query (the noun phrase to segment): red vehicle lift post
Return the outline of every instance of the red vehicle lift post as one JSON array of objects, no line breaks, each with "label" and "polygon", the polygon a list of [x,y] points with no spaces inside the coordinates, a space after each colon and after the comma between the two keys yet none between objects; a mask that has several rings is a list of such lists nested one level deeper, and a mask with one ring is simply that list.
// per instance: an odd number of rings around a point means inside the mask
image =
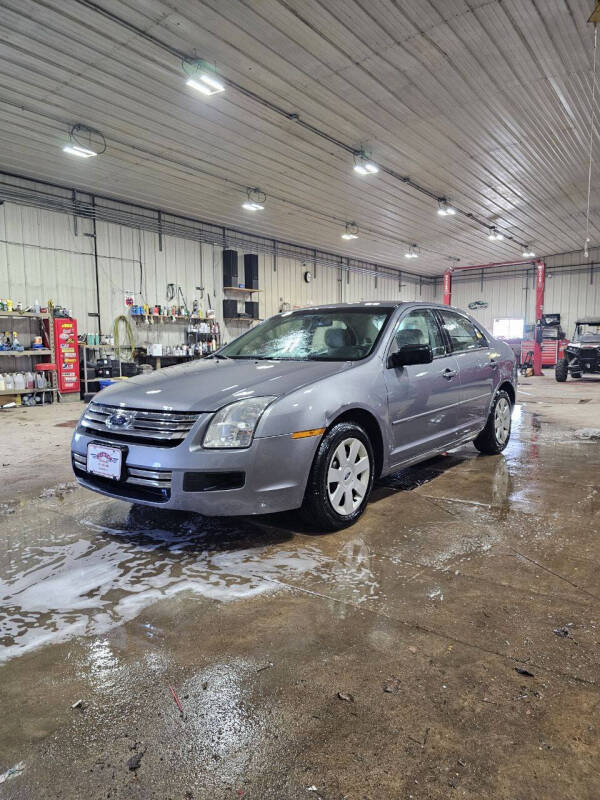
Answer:
[{"label": "red vehicle lift post", "polygon": [[[542,376],[542,319],[546,276],[545,263],[542,259],[535,262],[536,268],[536,314],[533,366],[535,376]],[[534,262],[526,260],[519,261],[499,262],[475,265],[455,266],[446,270],[443,276],[443,303],[450,306],[452,302],[452,276],[454,271],[473,270],[481,270],[494,267],[528,265]]]},{"label": "red vehicle lift post", "polygon": [[544,301],[546,271],[544,261],[540,260],[536,264],[536,300],[534,349],[533,364],[533,372],[535,376],[540,376],[543,374],[542,369],[542,347],[543,333],[542,320]]}]

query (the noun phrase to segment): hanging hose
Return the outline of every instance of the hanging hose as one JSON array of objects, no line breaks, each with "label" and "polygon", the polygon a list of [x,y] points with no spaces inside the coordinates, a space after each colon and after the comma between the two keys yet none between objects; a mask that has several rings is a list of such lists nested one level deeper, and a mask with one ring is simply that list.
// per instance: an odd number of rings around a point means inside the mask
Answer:
[{"label": "hanging hose", "polygon": [[117,352],[117,357],[120,357],[119,344],[119,326],[122,321],[125,325],[125,329],[131,350],[131,360],[134,361],[134,355],[135,345],[132,327],[129,319],[125,315],[120,315],[115,318],[113,328],[114,345]]}]

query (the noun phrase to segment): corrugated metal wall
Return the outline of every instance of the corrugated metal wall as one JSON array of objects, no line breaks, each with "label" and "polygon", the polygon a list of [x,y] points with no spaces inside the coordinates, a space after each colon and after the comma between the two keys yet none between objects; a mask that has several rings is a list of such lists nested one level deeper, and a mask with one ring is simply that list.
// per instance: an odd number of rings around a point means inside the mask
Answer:
[{"label": "corrugated metal wall", "polygon": [[[97,319],[88,315],[97,311],[95,268],[93,249],[93,221],[78,218],[76,236],[74,218],[67,214],[6,202],[0,209],[0,296],[31,305],[37,298],[44,305],[48,299],[72,309],[79,322],[79,332],[97,332]],[[222,250],[220,246],[172,236],[163,236],[161,244],[157,233],[98,220],[96,226],[102,331],[109,332],[115,317],[125,311],[125,293],[135,293],[136,303],[165,304],[167,282],[180,286],[189,306],[196,297],[205,311],[208,307],[208,296],[220,322],[222,318]],[[276,313],[284,302],[295,308],[320,303],[363,300],[433,299],[433,284],[408,275],[376,275],[353,270],[351,261],[339,269],[312,263],[309,257],[304,260],[259,253],[259,316],[264,318]],[[183,341],[182,325],[167,323],[136,328],[136,340],[140,345],[156,341],[173,344]],[[222,325],[223,341],[231,340],[248,327],[246,322]],[[243,251],[238,250],[238,268],[243,276]],[[313,272],[313,279],[309,284],[303,279],[306,270]]]},{"label": "corrugated metal wall", "polygon": [[[26,304],[51,299],[72,309],[82,332],[97,332],[97,319],[87,315],[97,311],[92,220],[77,220],[77,236],[72,215],[7,202],[0,207],[0,295]],[[208,296],[222,323],[222,247],[175,236],[162,236],[162,248],[157,233],[107,222],[97,221],[97,241],[102,331],[109,331],[116,316],[124,312],[124,293],[133,291],[137,302],[166,304],[166,283],[179,285],[189,305],[196,297],[203,309],[208,308]],[[315,265],[309,255],[305,260],[259,253],[259,314],[262,319],[276,313],[284,302],[293,307],[340,301],[418,299],[441,301],[441,280],[435,285],[403,273],[393,276],[352,270],[353,263],[345,261],[339,268]],[[471,312],[491,331],[494,317],[524,317],[529,324],[535,320],[535,278],[533,268],[520,268],[455,274],[453,281],[453,304],[466,309],[473,300],[486,300],[488,308]],[[570,335],[577,315],[600,313],[600,249],[591,250],[589,262],[584,262],[580,251],[547,258],[546,312],[561,312],[564,330]],[[141,324],[136,330],[136,340],[140,345],[158,340],[171,345],[182,341],[182,326],[168,323],[149,327]],[[230,340],[247,328],[247,323],[222,325],[223,341]],[[243,275],[243,250],[238,250],[239,275]],[[306,269],[315,276],[309,284],[304,279]]]},{"label": "corrugated metal wall", "polygon": [[[523,317],[528,325],[535,322],[535,278],[534,267],[524,270],[511,268],[454,274],[452,300],[454,306],[467,309],[470,302],[482,299],[488,303],[487,309],[469,311],[491,331],[494,317]],[[600,314],[600,248],[592,248],[588,260],[584,259],[581,251],[556,255],[546,258],[547,275],[544,307],[545,313],[560,313],[562,326],[568,336],[572,335],[576,318],[583,315]],[[436,300],[441,303],[441,287],[438,283]]]}]

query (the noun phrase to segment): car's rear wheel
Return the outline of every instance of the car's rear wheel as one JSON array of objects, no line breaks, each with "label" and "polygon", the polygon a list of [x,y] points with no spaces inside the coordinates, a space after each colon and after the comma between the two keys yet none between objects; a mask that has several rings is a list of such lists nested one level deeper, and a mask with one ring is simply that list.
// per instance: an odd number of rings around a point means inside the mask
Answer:
[{"label": "car's rear wheel", "polygon": [[555,368],[555,377],[557,382],[566,382],[568,375],[568,359],[561,359],[556,363]]},{"label": "car's rear wheel", "polygon": [[498,454],[504,450],[510,440],[512,406],[510,398],[506,391],[500,390],[496,395],[492,404],[486,424],[484,428],[474,441],[475,447],[484,454]]},{"label": "car's rear wheel", "polygon": [[329,531],[341,529],[354,523],[363,513],[372,487],[374,475],[374,457],[371,443],[365,431],[355,423],[343,422],[334,425],[323,437],[314,459],[309,477],[304,501],[301,511],[305,521],[313,527]]}]

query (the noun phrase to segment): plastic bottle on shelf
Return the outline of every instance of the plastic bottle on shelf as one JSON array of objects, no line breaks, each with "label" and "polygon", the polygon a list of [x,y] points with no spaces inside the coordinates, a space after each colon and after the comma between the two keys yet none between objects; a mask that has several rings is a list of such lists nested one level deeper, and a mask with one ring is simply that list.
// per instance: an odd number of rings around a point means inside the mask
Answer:
[{"label": "plastic bottle on shelf", "polygon": [[5,390],[5,378],[4,374],[0,373],[0,392]]},{"label": "plastic bottle on shelf", "polygon": [[40,372],[36,372],[35,379],[36,388],[40,389],[44,389],[47,387],[47,383],[45,375],[43,371],[38,371]]},{"label": "plastic bottle on shelf", "polygon": [[35,387],[35,377],[33,373],[29,371],[25,373],[25,384],[26,384],[25,388],[30,389],[34,389]]},{"label": "plastic bottle on shelf", "polygon": [[8,372],[5,376],[5,389],[9,391],[15,389],[13,374]]},{"label": "plastic bottle on shelf", "polygon": [[18,373],[14,373],[14,390],[22,390],[26,388],[24,374],[20,372],[16,372]]},{"label": "plastic bottle on shelf", "polygon": [[41,307],[39,302],[40,301],[36,299],[33,306],[33,312],[39,315]]}]

